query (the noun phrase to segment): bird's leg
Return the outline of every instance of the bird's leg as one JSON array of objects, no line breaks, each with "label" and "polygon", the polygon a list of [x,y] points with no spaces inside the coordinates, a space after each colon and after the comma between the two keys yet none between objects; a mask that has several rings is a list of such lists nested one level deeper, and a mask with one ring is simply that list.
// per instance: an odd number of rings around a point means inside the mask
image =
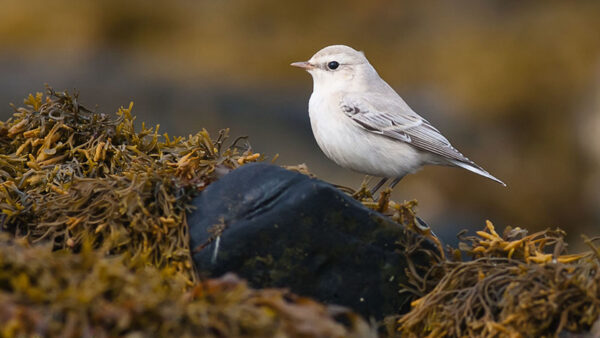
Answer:
[{"label": "bird's leg", "polygon": [[395,178],[391,183],[389,186],[389,189],[393,189],[402,179],[405,175],[403,175],[403,176]]},{"label": "bird's leg", "polygon": [[377,191],[383,186],[388,179],[389,178],[382,178],[370,191],[372,196],[374,196]]}]

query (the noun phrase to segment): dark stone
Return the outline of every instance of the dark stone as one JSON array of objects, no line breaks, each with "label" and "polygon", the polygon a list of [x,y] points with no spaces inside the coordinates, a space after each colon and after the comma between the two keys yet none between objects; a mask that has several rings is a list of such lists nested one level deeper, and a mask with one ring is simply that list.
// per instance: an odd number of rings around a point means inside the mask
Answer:
[{"label": "dark stone", "polygon": [[[246,279],[254,287],[285,287],[300,295],[313,297],[326,303],[345,305],[367,317],[379,319],[388,314],[397,314],[408,310],[412,294],[398,292],[408,281],[405,273],[407,257],[403,243],[420,243],[421,248],[436,251],[432,244],[386,217],[365,207],[328,183],[272,165],[258,163],[245,165],[233,171],[211,185],[193,200],[196,209],[188,217],[194,261],[202,276],[217,277],[231,271]],[[425,266],[429,264],[428,256],[421,250],[415,250],[409,258],[415,264]]]}]

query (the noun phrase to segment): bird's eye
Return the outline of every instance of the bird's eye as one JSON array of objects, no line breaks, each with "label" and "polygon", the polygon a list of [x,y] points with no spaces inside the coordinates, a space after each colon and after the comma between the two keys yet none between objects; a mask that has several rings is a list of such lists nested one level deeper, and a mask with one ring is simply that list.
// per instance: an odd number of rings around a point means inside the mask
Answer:
[{"label": "bird's eye", "polygon": [[327,66],[329,69],[334,70],[338,68],[339,67],[339,63],[335,61],[332,61],[328,63]]}]

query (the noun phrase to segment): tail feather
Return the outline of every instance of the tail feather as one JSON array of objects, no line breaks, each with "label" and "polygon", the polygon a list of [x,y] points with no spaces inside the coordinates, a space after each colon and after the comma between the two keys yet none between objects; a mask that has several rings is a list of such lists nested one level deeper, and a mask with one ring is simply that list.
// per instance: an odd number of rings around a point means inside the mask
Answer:
[{"label": "tail feather", "polygon": [[468,170],[472,172],[488,178],[503,185],[504,187],[508,186],[503,182],[486,171],[482,168],[478,166],[474,163],[469,163],[458,161],[451,161],[451,164]]}]

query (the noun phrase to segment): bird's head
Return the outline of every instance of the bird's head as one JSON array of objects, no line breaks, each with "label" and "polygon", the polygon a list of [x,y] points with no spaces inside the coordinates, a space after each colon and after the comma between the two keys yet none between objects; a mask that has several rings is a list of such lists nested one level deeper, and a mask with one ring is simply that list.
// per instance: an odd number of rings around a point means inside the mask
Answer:
[{"label": "bird's head", "polygon": [[361,89],[359,87],[367,83],[368,79],[377,74],[373,67],[370,65],[363,52],[359,51],[347,46],[341,45],[332,45],[322,49],[312,56],[308,61],[291,63],[290,65],[304,69],[312,75],[314,82],[314,90],[343,90],[348,91]]}]

